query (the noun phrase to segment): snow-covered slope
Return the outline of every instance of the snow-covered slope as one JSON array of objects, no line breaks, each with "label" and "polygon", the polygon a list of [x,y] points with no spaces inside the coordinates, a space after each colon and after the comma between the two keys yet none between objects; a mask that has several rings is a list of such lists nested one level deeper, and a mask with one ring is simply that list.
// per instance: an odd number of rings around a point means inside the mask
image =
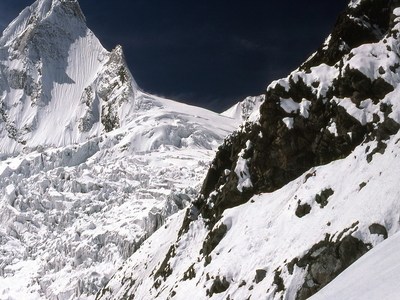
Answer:
[{"label": "snow-covered slope", "polygon": [[258,113],[227,138],[219,149],[202,187],[201,193],[186,213],[181,212],[145,242],[142,246],[113,277],[104,289],[97,295],[97,299],[280,299],[305,299],[316,293],[361,256],[387,238],[395,235],[399,230],[399,171],[400,109],[399,96],[400,90],[399,61],[400,2],[386,0],[351,1],[347,9],[340,15],[332,33],[318,50],[301,66],[287,77],[270,84]]},{"label": "snow-covered slope", "polygon": [[55,0],[39,0],[27,8],[8,26],[0,40],[0,151],[1,155],[0,170],[0,299],[90,299],[147,237],[163,224],[168,217],[188,205],[197,195],[215,151],[226,135],[234,130],[242,121],[223,116],[204,109],[149,95],[138,88],[126,65],[121,46],[108,53],[88,28],[77,1]]},{"label": "snow-covered slope", "polygon": [[[399,191],[397,183],[400,179],[398,142],[400,135],[391,137],[385,154],[375,154],[373,160],[368,164],[366,149],[374,146],[373,141],[357,148],[351,156],[324,166],[312,169],[276,192],[254,196],[248,203],[226,210],[211,235],[206,225],[207,221],[200,217],[191,223],[186,234],[178,234],[185,217],[183,212],[158,231],[128,260],[123,269],[114,276],[99,299],[121,299],[125,296],[133,295],[140,299],[249,299],[297,299],[296,295],[302,286],[311,288],[327,277],[332,276],[329,269],[321,273],[326,266],[333,265],[338,269],[342,268],[343,258],[355,260],[361,248],[365,252],[399,230]],[[318,203],[316,196],[327,190],[332,190],[333,194],[327,198],[324,204]],[[308,205],[309,213],[299,218],[299,208]],[[331,299],[349,299],[337,297]],[[311,276],[307,271],[309,265]]]}]

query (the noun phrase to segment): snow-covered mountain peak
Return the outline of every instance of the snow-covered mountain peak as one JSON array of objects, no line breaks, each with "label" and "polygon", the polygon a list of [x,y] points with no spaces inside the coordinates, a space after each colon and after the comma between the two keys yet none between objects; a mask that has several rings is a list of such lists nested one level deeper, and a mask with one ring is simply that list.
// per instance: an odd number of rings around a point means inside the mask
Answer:
[{"label": "snow-covered mountain peak", "polygon": [[[1,113],[0,130],[0,150],[3,155],[17,154],[24,148],[68,146],[67,145],[86,142],[87,140],[126,126],[133,128],[132,122],[150,121],[142,115],[151,108],[153,112],[151,120],[164,119],[165,113],[176,116],[180,113],[194,111],[199,114],[197,121],[207,120],[210,112],[174,102],[147,94],[139,89],[127,66],[121,45],[109,52],[105,49],[93,33],[88,29],[83,15],[77,1],[37,0],[34,4],[24,10],[8,27],[0,41],[0,108]],[[205,121],[206,127],[193,127],[180,136],[169,133],[174,127],[157,130],[158,125],[165,126],[159,122],[151,125],[150,132],[157,131],[158,135],[147,135],[152,142],[143,138],[142,133],[134,140],[142,142],[133,147],[139,151],[154,149],[164,144],[181,145],[198,145],[204,142],[188,143],[180,141],[193,135],[205,134],[206,144],[216,145],[221,140],[208,129],[210,123]],[[226,128],[238,122],[231,118]],[[163,138],[156,142],[156,137]]]},{"label": "snow-covered mountain peak", "polygon": [[74,19],[79,22],[86,22],[85,18],[80,8],[78,1],[74,0],[70,1],[66,0],[38,0],[31,5],[25,8],[16,19],[12,21],[8,27],[4,31],[0,41],[0,46],[5,46],[17,37],[19,37],[27,31],[31,31],[45,20],[49,22],[55,21],[54,23],[60,23],[65,22],[69,23],[73,31]]}]

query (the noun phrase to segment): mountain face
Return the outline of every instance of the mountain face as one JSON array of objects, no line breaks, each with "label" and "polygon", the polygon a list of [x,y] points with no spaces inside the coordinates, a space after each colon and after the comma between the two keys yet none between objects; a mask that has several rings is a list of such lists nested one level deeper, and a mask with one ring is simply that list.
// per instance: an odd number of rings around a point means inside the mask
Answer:
[{"label": "mountain face", "polygon": [[[275,81],[268,86],[258,114],[253,114],[239,129],[228,136],[219,148],[196,200],[186,212],[180,212],[166,225],[149,238],[113,277],[95,299],[305,299],[315,294],[318,300],[318,291],[365,253],[387,238],[391,238],[399,230],[398,147],[400,122],[399,91],[400,53],[399,49],[400,7],[399,1],[353,0],[339,17],[331,34],[317,51],[307,61],[285,78]],[[339,299],[335,291],[330,290],[332,299]]]},{"label": "mountain face", "polygon": [[[2,155],[7,156],[19,153],[23,149],[52,146],[56,147],[85,142],[91,138],[113,130],[127,126],[142,112],[163,106],[156,98],[148,95],[139,90],[128,69],[120,45],[110,52],[104,49],[97,38],[86,26],[84,17],[77,1],[64,1],[38,0],[32,6],[25,9],[6,29],[0,41],[0,67],[1,121],[0,126]],[[147,145],[143,146],[136,144],[137,150],[142,151],[158,148],[158,145]]]},{"label": "mountain face", "polygon": [[128,69],[120,46],[108,52],[86,25],[84,16],[77,1],[55,0],[38,0],[23,11],[7,28],[0,39],[0,189],[0,299],[92,299],[118,269],[154,231],[164,224],[171,215],[184,208],[195,199],[217,147],[242,121],[206,110],[147,94],[138,88]]}]

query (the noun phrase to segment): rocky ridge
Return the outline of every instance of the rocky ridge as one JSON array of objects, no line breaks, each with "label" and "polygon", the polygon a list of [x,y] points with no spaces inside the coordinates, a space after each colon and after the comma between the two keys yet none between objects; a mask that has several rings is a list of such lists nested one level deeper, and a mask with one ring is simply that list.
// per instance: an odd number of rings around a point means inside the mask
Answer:
[{"label": "rocky ridge", "polygon": [[[243,125],[241,129],[228,137],[220,148],[204,183],[199,203],[207,218],[219,217],[224,209],[246,202],[252,195],[276,190],[314,166],[322,165],[349,155],[354,148],[367,139],[375,139],[379,142],[398,131],[400,125],[389,116],[392,109],[387,103],[380,101],[389,93],[393,91],[398,79],[395,67],[398,56],[393,52],[397,43],[396,28],[389,29],[390,20],[394,18],[391,8],[389,13],[389,2],[373,1],[365,1],[355,7],[349,6],[340,16],[333,31],[332,38],[304,64],[285,79],[273,83],[267,88],[264,102],[261,106],[259,118]],[[371,56],[378,58],[368,70],[359,69],[357,58],[351,51],[359,42],[352,43],[339,35],[345,29],[350,32],[354,26],[362,26],[370,29],[363,40],[365,44],[375,43],[379,31],[381,42],[373,45]],[[357,108],[362,110],[371,104],[380,110],[372,113],[369,120],[357,120],[341,103],[349,101]],[[240,178],[234,170],[241,159],[246,160],[251,184],[239,193],[237,188]],[[358,19],[360,14],[365,11],[363,18],[369,20],[369,13],[375,10],[377,4],[382,15],[379,24],[359,24]],[[307,70],[315,57],[330,57],[330,53],[341,48],[345,49],[331,66],[326,58],[321,60],[318,65]],[[218,191],[211,201],[213,208],[208,212],[209,205],[202,205],[202,199],[208,199],[212,191]],[[358,51],[360,56],[369,50],[360,47]],[[343,40],[346,46],[336,45],[337,40]],[[386,55],[386,59],[379,63],[379,58]],[[227,169],[231,171],[229,176],[224,175]],[[380,63],[389,63],[389,65],[380,65]],[[386,38],[382,33],[388,33]]]}]

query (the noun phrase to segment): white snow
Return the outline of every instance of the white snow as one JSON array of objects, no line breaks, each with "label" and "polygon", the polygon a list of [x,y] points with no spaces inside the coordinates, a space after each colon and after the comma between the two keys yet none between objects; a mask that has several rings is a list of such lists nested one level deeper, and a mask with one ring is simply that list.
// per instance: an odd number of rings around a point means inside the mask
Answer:
[{"label": "white snow", "polygon": [[334,122],[332,122],[328,128],[327,128],[329,132],[335,135],[336,136],[338,136],[337,127],[336,123]]},{"label": "white snow", "polygon": [[302,98],[302,102],[298,103],[296,102],[292,99],[285,99],[281,98],[280,100],[280,104],[283,109],[288,113],[293,113],[300,112],[300,115],[304,117],[304,118],[308,118],[309,114],[309,112],[308,111],[311,105],[311,101]]},{"label": "white snow", "polygon": [[289,98],[290,99],[282,99],[281,97],[280,103],[281,107],[288,113],[293,113],[299,110],[299,103],[298,103],[293,100]]},{"label": "white snow", "polygon": [[345,98],[343,99],[335,99],[335,101],[341,106],[345,108],[348,113],[356,119],[363,125],[372,122],[374,114],[379,116],[383,120],[383,114],[380,110],[380,104],[374,105],[372,100],[368,99],[361,102],[359,108],[352,102],[350,98]]},{"label": "white snow", "polygon": [[348,7],[352,8],[356,8],[360,4],[362,0],[351,0],[348,6]]},{"label": "white snow", "polygon": [[282,119],[283,123],[285,124],[288,129],[292,129],[293,128],[294,120],[292,117],[286,117]]},{"label": "white snow", "polygon": [[290,87],[289,82],[287,80],[283,79],[279,79],[274,81],[268,86],[267,90],[273,88],[274,88],[278,85],[279,85],[285,88],[285,91],[289,91]]},{"label": "white snow", "polygon": [[323,50],[327,50],[329,46],[329,44],[332,38],[332,37],[331,33],[325,40],[323,44]]}]

